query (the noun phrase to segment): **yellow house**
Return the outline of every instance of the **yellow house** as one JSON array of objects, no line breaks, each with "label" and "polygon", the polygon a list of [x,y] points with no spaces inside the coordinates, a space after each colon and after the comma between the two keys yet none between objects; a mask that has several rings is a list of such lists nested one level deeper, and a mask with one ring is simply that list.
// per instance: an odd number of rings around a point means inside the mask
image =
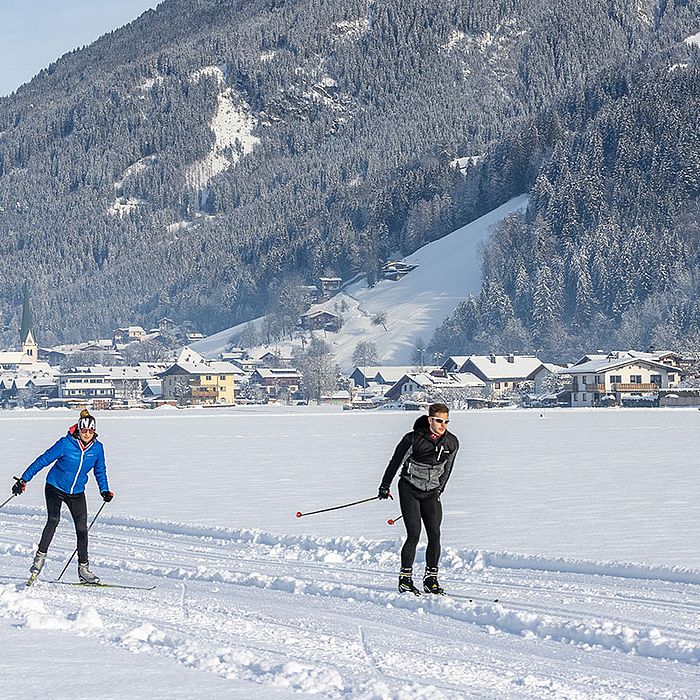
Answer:
[{"label": "yellow house", "polygon": [[215,404],[220,405],[235,405],[235,379],[243,375],[242,370],[228,362],[208,361],[186,347],[173,365],[159,375],[162,381],[163,398],[168,401],[175,401],[180,404],[195,405]]}]

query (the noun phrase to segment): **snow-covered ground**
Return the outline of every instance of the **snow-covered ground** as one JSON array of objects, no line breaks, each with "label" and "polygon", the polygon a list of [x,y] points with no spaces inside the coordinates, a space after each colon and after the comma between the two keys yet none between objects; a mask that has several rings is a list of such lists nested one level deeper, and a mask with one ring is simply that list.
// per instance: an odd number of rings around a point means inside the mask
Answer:
[{"label": "snow-covered ground", "polygon": [[[438,240],[424,246],[403,260],[419,266],[399,281],[382,280],[369,289],[364,279],[349,285],[329,301],[311,308],[337,313],[341,306],[347,307],[342,313],[344,324],[338,333],[325,333],[324,340],[332,346],[336,362],[346,371],[353,370],[352,356],[358,341],[372,341],[377,347],[377,364],[394,365],[411,365],[418,339],[428,343],[437,328],[469,294],[478,295],[481,288],[481,260],[478,247],[491,235],[493,226],[513,212],[525,209],[528,199],[520,195],[482,217]],[[191,344],[193,349],[211,360],[230,348],[232,338],[248,324],[241,324]],[[276,342],[276,348],[288,350],[293,347],[300,347],[300,340]],[[385,317],[384,325],[374,324],[373,320],[380,314]]]},{"label": "snow-covered ground", "polygon": [[[157,586],[155,590],[91,589],[51,583],[75,545],[69,515],[64,513],[42,580],[31,590],[22,587],[43,522],[43,473],[0,512],[0,674],[3,697],[99,698],[286,697],[299,693],[335,698],[697,698],[700,685],[700,484],[696,474],[698,410],[594,410],[454,412],[451,425],[463,445],[444,502],[442,581],[452,596],[436,599],[405,597],[394,592],[403,529],[385,523],[400,513],[395,502],[377,502],[298,520],[293,514],[373,495],[393,447],[418,414],[385,412],[342,412],[328,407],[244,407],[98,415],[98,428],[105,443],[111,484],[116,496],[91,531],[91,562],[106,582]],[[58,411],[0,413],[7,496],[14,475],[64,431],[74,415]],[[92,514],[101,503],[93,482],[88,488]],[[419,548],[416,573],[422,568],[424,549]],[[76,580],[72,565],[65,580]]]}]

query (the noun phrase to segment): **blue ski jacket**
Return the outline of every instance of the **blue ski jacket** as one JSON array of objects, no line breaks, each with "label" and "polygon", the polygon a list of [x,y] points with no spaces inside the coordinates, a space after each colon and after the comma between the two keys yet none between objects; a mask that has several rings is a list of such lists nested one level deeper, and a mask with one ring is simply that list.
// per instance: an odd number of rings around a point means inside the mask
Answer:
[{"label": "blue ski jacket", "polygon": [[61,438],[27,467],[21,478],[28,482],[40,471],[55,461],[55,463],[48,473],[46,482],[65,493],[71,494],[82,493],[87,482],[89,472],[93,470],[100,492],[109,491],[103,445],[95,438],[87,446],[83,447],[78,438],[73,436],[77,426],[72,426],[67,435]]}]

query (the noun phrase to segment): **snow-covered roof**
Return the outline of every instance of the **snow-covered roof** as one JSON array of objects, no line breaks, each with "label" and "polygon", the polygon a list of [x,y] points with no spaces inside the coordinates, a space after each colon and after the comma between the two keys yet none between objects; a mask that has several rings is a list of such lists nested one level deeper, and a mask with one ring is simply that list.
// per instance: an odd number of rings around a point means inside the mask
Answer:
[{"label": "snow-covered roof", "polygon": [[64,378],[77,377],[83,375],[87,375],[101,377],[105,377],[108,375],[111,368],[99,364],[94,365],[74,367],[64,371],[60,372],[59,377]]},{"label": "snow-covered roof", "polygon": [[427,372],[412,372],[404,374],[386,393],[385,396],[391,399],[396,398],[400,395],[402,386],[409,382],[412,382],[422,389],[459,389],[482,388],[486,385],[483,380],[471,373],[464,372],[460,373],[434,374]]},{"label": "snow-covered roof", "polygon": [[469,360],[471,356],[466,356],[452,355],[446,359],[441,366],[444,368],[450,362],[456,366],[456,367],[460,368]]},{"label": "snow-covered roof", "polygon": [[541,360],[535,356],[520,356],[516,355],[504,356],[482,356],[472,355],[465,366],[469,370],[470,363],[485,377],[490,380],[501,380],[522,379],[529,376],[543,364]]},{"label": "snow-covered roof", "polygon": [[621,351],[612,351],[606,354],[599,353],[583,355],[575,364],[577,366],[591,361],[602,360],[612,361],[617,360],[621,360],[627,358],[645,359],[658,362],[660,358],[672,355],[676,357],[682,357],[678,353],[669,350],[657,351],[641,351],[633,350]]},{"label": "snow-covered roof", "polygon": [[642,363],[668,371],[676,373],[679,372],[678,368],[648,359],[644,358],[626,356],[621,358],[608,359],[606,355],[606,359],[597,359],[567,368],[563,368],[558,372],[561,374],[575,374],[596,373],[608,371],[624,367],[631,364],[638,364]]},{"label": "snow-covered roof", "polygon": [[562,365],[550,363],[543,362],[541,368],[552,374],[556,374],[560,373],[564,370],[568,369],[568,365]]},{"label": "snow-covered roof", "polygon": [[255,351],[251,351],[249,354],[251,359],[260,360],[268,355],[282,361],[287,361],[292,360],[293,356],[291,349],[287,348],[272,350],[268,348],[260,348]]},{"label": "snow-covered roof", "polygon": [[17,351],[4,351],[0,353],[0,364],[34,364],[33,359],[23,352]]},{"label": "snow-covered roof", "polygon": [[162,381],[153,379],[146,381],[143,393],[146,397],[147,396],[157,397],[162,395]]},{"label": "snow-covered roof", "polygon": [[123,366],[109,367],[106,376],[112,380],[146,380],[154,378],[156,374],[161,372],[169,365],[152,363],[153,364],[141,363],[136,366]]},{"label": "snow-covered roof", "polygon": [[187,363],[197,365],[195,364],[206,363],[205,358],[197,352],[189,347],[184,347],[180,352],[176,360],[176,363],[182,366],[182,363]]},{"label": "snow-covered roof", "polygon": [[288,368],[258,368],[254,372],[264,379],[273,378],[300,378],[301,374],[297,370]]},{"label": "snow-covered roof", "polygon": [[223,361],[209,361],[206,366],[212,373],[223,374],[228,374],[243,375],[244,373],[241,368],[229,362]]},{"label": "snow-covered roof", "polygon": [[[372,376],[383,383],[393,384],[399,381],[406,374],[416,373],[416,368],[414,364],[409,366],[391,366],[377,367],[377,372]],[[428,373],[439,368],[432,366],[425,366],[423,369],[423,373]]]},{"label": "snow-covered roof", "polygon": [[26,377],[27,381],[32,383],[35,387],[48,387],[56,385],[56,379],[52,377],[48,376],[38,376],[34,377]]}]

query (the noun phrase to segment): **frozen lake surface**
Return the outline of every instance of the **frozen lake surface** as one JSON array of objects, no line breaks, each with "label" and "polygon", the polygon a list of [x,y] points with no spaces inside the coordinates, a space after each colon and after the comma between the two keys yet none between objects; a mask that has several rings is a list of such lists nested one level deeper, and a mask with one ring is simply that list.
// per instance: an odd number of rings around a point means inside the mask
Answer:
[{"label": "frozen lake surface", "polygon": [[[463,444],[445,495],[441,577],[449,596],[408,598],[394,592],[404,528],[385,523],[400,513],[396,502],[377,502],[298,520],[293,514],[375,495],[381,475],[398,440],[419,414],[306,407],[245,407],[97,414],[98,431],[106,449],[110,485],[116,495],[90,533],[92,568],[108,582],[157,586],[152,592],[51,584],[75,546],[69,515],[65,512],[40,581],[28,590],[23,586],[44,520],[43,472],[0,512],[0,665],[4,698],[24,698],[30,693],[53,698],[243,697],[248,698],[313,697],[414,700],[418,698],[696,698],[700,681],[700,490],[697,477],[698,410],[590,410],[454,412],[450,427]],[[30,461],[62,435],[75,418],[74,412],[0,412],[5,492]],[[91,516],[102,502],[91,479],[88,492]],[[420,575],[425,548],[419,547],[415,572]],[[75,581],[73,566],[64,578]]]},{"label": "frozen lake surface", "polygon": [[[700,410],[581,410],[453,412],[450,426],[462,443],[452,478],[444,496],[444,542],[455,546],[572,557],[634,561],[700,567],[700,480],[697,475]],[[307,511],[373,496],[395,446],[419,414],[386,411],[344,412],[336,408],[292,407],[248,407],[237,409],[160,410],[156,412],[98,413],[98,431],[105,446],[111,487],[118,495],[108,509],[115,514],[232,527],[254,527],[280,533],[383,538],[401,535],[386,525],[386,518],[399,514],[397,503],[375,503],[301,520],[292,517],[297,510]],[[5,447],[6,483],[64,432],[73,418],[73,413],[0,413],[0,439]],[[43,489],[33,483],[20,502],[43,507]],[[89,485],[88,496],[98,496]]]}]

